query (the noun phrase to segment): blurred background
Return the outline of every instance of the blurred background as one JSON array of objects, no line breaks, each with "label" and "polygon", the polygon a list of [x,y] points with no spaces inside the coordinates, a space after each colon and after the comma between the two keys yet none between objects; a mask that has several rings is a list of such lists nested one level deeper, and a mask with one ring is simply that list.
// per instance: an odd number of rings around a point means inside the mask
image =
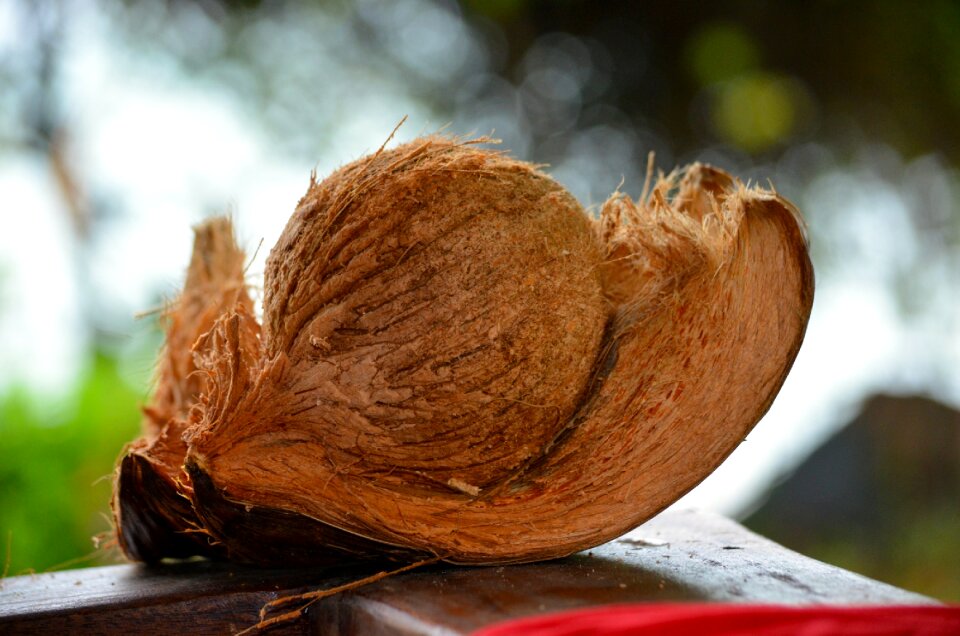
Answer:
[{"label": "blurred background", "polygon": [[615,188],[639,196],[649,150],[661,169],[696,160],[714,163],[754,183],[773,184],[807,214],[817,278],[816,301],[804,347],[773,409],[721,469],[677,505],[715,509],[807,554],[941,599],[960,601],[960,151],[960,3],[941,0],[925,2],[611,2],[507,0],[203,1],[0,1],[0,541],[4,575],[98,564],[117,557],[94,550],[90,538],[108,532],[111,470],[123,444],[136,436],[160,338],[155,315],[135,319],[175,295],[189,256],[192,224],[211,214],[232,212],[249,254],[263,243],[249,270],[250,281],[261,280],[264,260],[315,170],[321,175],[379,146],[404,115],[399,141],[442,129],[457,134],[493,134],[516,157],[542,163],[587,206],[598,206]]}]

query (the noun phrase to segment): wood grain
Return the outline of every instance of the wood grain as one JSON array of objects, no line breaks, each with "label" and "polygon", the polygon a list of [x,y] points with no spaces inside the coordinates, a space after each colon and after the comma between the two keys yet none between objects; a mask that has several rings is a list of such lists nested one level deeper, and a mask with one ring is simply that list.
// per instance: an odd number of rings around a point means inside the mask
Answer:
[{"label": "wood grain", "polygon": [[[922,604],[936,601],[800,556],[721,517],[697,512],[667,512],[655,518],[628,535],[593,550],[551,562],[524,565],[475,568],[436,566],[394,577],[317,603],[298,621],[270,632],[288,634],[372,634],[459,635],[498,621],[550,611],[625,602],[700,601],[806,604]],[[151,567],[122,565],[7,578],[0,589],[0,634],[84,633],[89,634],[231,634],[255,623],[262,604],[282,596],[339,585],[394,565],[278,570],[262,570],[221,563],[197,561]]]}]

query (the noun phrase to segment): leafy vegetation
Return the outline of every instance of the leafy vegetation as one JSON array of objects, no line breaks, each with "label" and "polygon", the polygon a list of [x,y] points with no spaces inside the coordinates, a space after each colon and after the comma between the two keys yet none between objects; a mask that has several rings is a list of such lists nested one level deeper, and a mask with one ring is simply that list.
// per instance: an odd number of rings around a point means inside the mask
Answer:
[{"label": "leafy vegetation", "polygon": [[944,506],[937,509],[921,512],[917,517],[898,519],[887,527],[868,535],[839,532],[833,535],[796,546],[804,555],[883,581],[948,602],[960,602],[960,578],[957,574],[957,538],[960,534],[960,511],[954,506]]},{"label": "leafy vegetation", "polygon": [[9,575],[66,566],[92,565],[113,559],[109,550],[96,550],[90,538],[110,531],[109,505],[113,467],[120,450],[138,432],[140,395],[121,380],[116,357],[102,351],[93,354],[88,367],[70,396],[52,401],[21,388],[12,390],[0,399],[0,526],[4,548],[5,571]]}]

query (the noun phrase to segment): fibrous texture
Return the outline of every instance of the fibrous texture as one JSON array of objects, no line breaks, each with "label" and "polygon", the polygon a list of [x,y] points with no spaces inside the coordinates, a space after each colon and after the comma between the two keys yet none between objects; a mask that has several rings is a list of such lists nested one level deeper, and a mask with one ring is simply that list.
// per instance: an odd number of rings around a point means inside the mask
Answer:
[{"label": "fibrous texture", "polygon": [[732,451],[770,406],[800,346],[812,303],[813,277],[800,213],[774,192],[747,188],[720,170],[697,164],[663,178],[637,202],[615,193],[593,220],[563,188],[530,165],[456,140],[430,137],[376,153],[346,166],[308,189],[267,261],[261,327],[243,286],[243,259],[227,222],[217,219],[200,227],[184,292],[168,316],[168,339],[144,438],[131,445],[121,462],[114,502],[120,544],[129,556],[143,561],[198,553],[261,564],[322,563],[358,557],[436,555],[455,563],[507,563],[557,557],[604,542],[642,523],[697,484]]}]

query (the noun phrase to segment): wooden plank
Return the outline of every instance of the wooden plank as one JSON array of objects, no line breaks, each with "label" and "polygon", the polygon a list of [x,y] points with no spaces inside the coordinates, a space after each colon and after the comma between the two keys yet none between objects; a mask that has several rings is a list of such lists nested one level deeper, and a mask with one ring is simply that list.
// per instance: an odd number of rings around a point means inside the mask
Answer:
[{"label": "wooden plank", "polygon": [[311,618],[323,634],[462,634],[497,621],[544,612],[615,603],[682,601],[690,600],[753,603],[865,605],[876,604],[928,604],[933,600],[803,556],[759,536],[722,517],[700,512],[666,512],[625,536],[596,549],[554,562],[474,570],[448,569],[441,574],[415,572],[326,601],[311,610]]},{"label": "wooden plank", "polygon": [[[172,564],[152,568],[136,565],[120,565],[17,577],[4,580],[0,595],[0,633],[25,634],[63,633],[116,634],[140,631],[158,634],[216,634],[233,633],[256,622],[258,610],[263,604],[280,596],[353,580],[356,576],[356,570],[344,568],[325,570],[258,570],[226,564],[197,561]],[[302,633],[307,626],[300,624],[289,633]]]},{"label": "wooden plank", "polygon": [[[611,603],[697,600],[804,604],[920,604],[934,601],[801,556],[748,531],[732,521],[706,513],[672,512],[663,514],[628,535],[591,551],[548,563],[482,568],[436,566],[404,574],[316,603],[298,621],[272,633],[461,635],[493,622],[537,613]],[[228,634],[256,623],[259,607],[274,598],[354,581],[382,568],[368,566],[302,570],[257,570],[223,563],[189,562],[154,568],[126,565],[8,578],[0,589],[0,633],[18,634],[82,632],[92,634],[119,634],[134,631],[155,634]]]}]

